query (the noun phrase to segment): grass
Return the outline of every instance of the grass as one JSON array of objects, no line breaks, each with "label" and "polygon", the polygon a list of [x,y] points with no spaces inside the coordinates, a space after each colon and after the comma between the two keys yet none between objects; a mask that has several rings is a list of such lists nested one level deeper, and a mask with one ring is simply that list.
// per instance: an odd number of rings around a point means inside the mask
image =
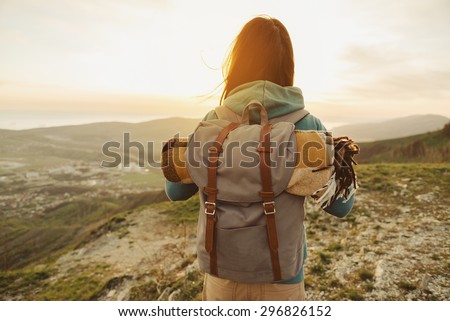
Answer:
[{"label": "grass", "polygon": [[108,201],[85,199],[80,199],[75,201],[63,203],[47,211],[43,217],[27,220],[16,218],[11,218],[3,219],[1,230],[2,240],[0,247],[0,252],[2,259],[0,262],[0,269],[4,270],[12,268],[20,268],[37,261],[47,258],[51,255],[68,247],[75,245],[83,231],[92,223],[104,217],[119,207]]},{"label": "grass", "polygon": [[366,292],[370,292],[374,290],[375,288],[375,286],[371,283],[366,283],[364,286],[364,287],[366,291]]},{"label": "grass", "polygon": [[359,277],[362,281],[373,280],[374,276],[374,274],[373,272],[366,269],[367,268],[363,268],[358,271],[358,275]]},{"label": "grass", "polygon": [[[171,293],[175,293],[172,299],[184,301],[201,300],[201,294],[203,286],[203,273],[196,270],[187,272],[183,277],[177,278],[175,275],[177,271],[172,272],[171,274],[165,275],[162,270],[154,270],[150,272],[153,279],[138,286],[133,287],[130,291],[130,295],[129,300],[136,301],[150,301],[160,299],[165,300],[169,297],[164,297],[165,293],[165,289],[169,288]],[[186,264],[191,264],[195,259],[195,257],[191,256],[179,266],[181,272],[186,266]]]},{"label": "grass", "polygon": [[69,201],[61,203],[47,210],[43,216],[29,219],[15,218],[2,218],[0,228],[0,270],[15,269],[24,267],[32,263],[52,258],[56,258],[58,253],[69,250],[83,242],[84,238],[89,237],[93,231],[102,225],[102,221],[107,222],[111,217],[116,220],[125,219],[114,216],[129,211],[166,199],[162,191],[122,195],[122,197],[113,199],[108,197],[94,199],[81,196]]},{"label": "grass", "polygon": [[408,163],[413,162],[431,163],[442,162],[450,162],[450,143],[449,138],[442,130],[429,133],[402,138],[365,143],[360,143],[361,153],[357,158],[358,163],[368,163],[393,162],[397,163],[402,162]]},{"label": "grass", "polygon": [[401,281],[398,283],[398,287],[401,289],[408,291],[412,291],[416,289],[417,289],[417,287],[416,285],[406,281]]},{"label": "grass", "polygon": [[97,296],[101,292],[109,278],[107,271],[109,267],[107,264],[98,264],[91,266],[77,266],[76,270],[69,270],[64,277],[57,280],[52,280],[51,276],[56,272],[55,268],[51,267],[27,268],[5,272],[0,272],[0,299],[7,299],[10,297],[21,297],[22,300],[49,300],[53,301],[60,300],[91,300]]},{"label": "grass", "polygon": [[362,291],[356,288],[345,288],[342,293],[343,297],[345,297],[353,301],[362,301],[364,300],[364,296]]},{"label": "grass", "polygon": [[0,298],[10,295],[15,295],[23,291],[24,292],[31,288],[38,288],[42,286],[47,280],[53,272],[52,270],[28,269],[14,271],[0,272]]},{"label": "grass", "polygon": [[185,201],[179,202],[163,202],[155,205],[157,209],[161,211],[161,213],[167,215],[169,218],[169,220],[176,224],[193,223],[197,221],[199,213],[199,200],[198,195],[196,195]]},{"label": "grass", "polygon": [[[390,248],[381,246],[392,238],[397,238],[399,234],[410,235],[405,231],[415,231],[420,220],[417,216],[418,212],[444,222],[447,218],[444,208],[448,205],[450,197],[450,163],[419,164],[415,163],[399,164],[381,164],[365,164],[357,166],[356,169],[361,188],[358,192],[353,210],[347,217],[338,220],[321,212],[310,206],[305,224],[310,248],[305,266],[305,279],[314,298],[337,300],[373,300],[379,297],[378,287],[375,289],[375,263],[390,253]],[[397,282],[394,286],[403,291],[401,295],[386,294],[385,299],[406,299],[405,294],[417,289],[417,284],[410,282]],[[450,263],[441,252],[428,254],[428,259],[435,262],[435,267],[439,266],[440,270],[439,275],[450,270]],[[423,291],[415,291],[414,296],[418,299],[432,298]],[[432,202],[415,197],[424,194],[433,194]],[[402,212],[403,207],[411,209],[413,225],[409,221],[409,216]],[[403,222],[395,224],[397,216],[403,218]],[[348,261],[349,265],[343,266],[341,260]],[[327,232],[321,229],[322,224],[327,226]],[[330,217],[329,222],[325,224],[325,217]],[[373,226],[373,230],[367,230],[367,226]],[[390,293],[388,289],[380,289]]]},{"label": "grass", "polygon": [[313,265],[312,265],[310,269],[313,274],[321,275],[322,274],[325,272],[325,268],[322,263],[318,263]]},{"label": "grass", "polygon": [[129,299],[132,301],[152,301],[157,300],[160,294],[157,283],[154,281],[150,281],[141,285],[133,287],[130,291],[130,295]]},{"label": "grass", "polygon": [[[370,196],[371,203],[369,209],[355,207],[352,215],[341,220],[330,218],[316,209],[307,215],[308,235],[315,235],[318,239],[309,241],[312,249],[306,262],[306,280],[311,291],[324,291],[324,299],[343,300],[357,300],[372,299],[370,292],[374,290],[374,273],[370,265],[360,268],[359,262],[349,268],[348,274],[343,276],[346,281],[342,281],[335,273],[340,259],[359,252],[361,248],[353,240],[361,231],[363,224],[359,219],[363,214],[384,209],[386,205],[394,200],[401,204],[412,204],[420,211],[431,204],[416,201],[415,196],[432,192],[436,195],[436,199],[448,200],[450,196],[450,164],[375,164],[358,166],[357,170],[362,186],[361,192]],[[95,200],[90,204],[82,196],[82,190],[73,190],[81,195],[76,202],[67,202],[48,211],[48,217],[33,221],[23,220],[3,220],[1,226],[7,233],[0,233],[0,251],[5,250],[4,244],[10,244],[9,251],[16,251],[11,242],[18,245],[22,244],[27,251],[21,252],[19,256],[26,257],[39,251],[39,246],[33,247],[34,241],[45,242],[37,244],[68,244],[64,238],[72,239],[77,237],[81,227],[106,218],[103,225],[93,230],[101,234],[107,231],[123,231],[127,224],[127,215],[139,208],[160,199],[160,196],[143,193],[126,195],[116,200],[104,198]],[[35,268],[31,266],[7,272],[0,272],[0,298],[5,299],[14,294],[14,298],[24,299],[61,300],[90,300],[100,298],[104,291],[115,284],[108,275],[108,266],[83,267],[64,276],[57,283],[53,283],[54,268],[49,264],[44,268]],[[191,272],[178,279],[173,275],[155,274],[151,276],[152,280],[143,279],[142,284],[132,289],[129,299],[136,300],[154,300],[160,296],[165,287],[171,287],[171,292],[178,291],[174,299],[187,300],[198,300],[201,291],[202,275],[197,272]],[[199,204],[198,195],[187,201],[181,202],[162,202],[151,206],[167,216],[168,220],[174,224],[190,224],[197,221]],[[438,263],[441,269],[450,270],[450,261],[445,260],[443,254],[431,254],[427,256]],[[417,289],[417,285],[403,281],[395,284],[403,294]],[[58,249],[47,247],[48,252],[42,252],[43,259],[51,253],[56,256]],[[386,226],[376,225],[375,231],[383,232],[390,231]],[[402,184],[407,184],[407,194],[397,197],[403,189]],[[178,272],[186,268],[190,261],[183,261]],[[374,253],[381,255],[390,249],[376,249]],[[0,264],[4,259],[5,255],[1,255]],[[372,239],[370,235],[362,241]],[[62,226],[66,221],[71,224]],[[327,226],[326,230],[322,230],[323,225]],[[61,217],[68,217],[67,221]],[[447,204],[443,201],[439,204]]]},{"label": "grass", "polygon": [[139,172],[127,173],[121,176],[120,175],[120,180],[133,185],[134,186],[138,186],[150,188],[163,188],[165,180],[164,177],[159,169],[149,169],[148,172]]},{"label": "grass", "polygon": [[335,242],[332,242],[328,247],[327,249],[330,251],[336,252],[339,251],[343,250],[343,246],[339,243]]},{"label": "grass", "polygon": [[401,185],[406,184],[407,192],[415,195],[420,194],[424,194],[430,192],[430,187],[439,186],[439,191],[436,191],[440,198],[450,197],[450,179],[446,179],[450,173],[450,163],[420,164],[422,163],[410,163],[406,164],[381,164],[361,165],[357,166],[357,172],[360,184],[363,189],[370,191],[384,193],[387,197],[395,193],[399,194],[403,188]]},{"label": "grass", "polygon": [[321,263],[322,263],[326,265],[330,264],[331,262],[331,255],[327,254],[323,252],[319,252],[319,255]]}]

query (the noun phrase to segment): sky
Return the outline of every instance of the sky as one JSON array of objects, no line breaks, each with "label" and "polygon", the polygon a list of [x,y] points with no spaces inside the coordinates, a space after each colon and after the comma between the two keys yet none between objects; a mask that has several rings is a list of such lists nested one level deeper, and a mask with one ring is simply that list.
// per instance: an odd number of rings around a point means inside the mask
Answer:
[{"label": "sky", "polygon": [[266,14],[282,21],[288,29],[293,42],[295,58],[295,85],[302,89],[308,110],[329,126],[347,123],[370,122],[416,114],[440,114],[450,118],[450,0],[357,0],[236,1],[128,0],[0,0],[0,128],[15,129],[108,120],[143,121],[156,118],[177,116],[199,118],[218,104],[222,79],[221,67],[230,44],[244,24],[257,15]]}]

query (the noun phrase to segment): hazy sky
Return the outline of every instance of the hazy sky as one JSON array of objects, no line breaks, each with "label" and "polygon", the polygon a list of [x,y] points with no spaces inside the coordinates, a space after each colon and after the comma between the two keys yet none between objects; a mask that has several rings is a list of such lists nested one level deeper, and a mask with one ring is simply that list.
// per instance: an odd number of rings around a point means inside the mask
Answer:
[{"label": "hazy sky", "polygon": [[333,0],[257,1],[95,0],[0,0],[0,118],[19,118],[13,123],[20,128],[20,114],[37,115],[56,111],[66,117],[68,123],[75,112],[96,115],[105,115],[106,119],[127,119],[125,115],[144,120],[150,117],[175,116],[200,117],[218,102],[217,96],[208,102],[200,100],[211,92],[222,82],[221,65],[230,43],[245,23],[258,14],[267,14],[281,20],[286,26],[292,38],[296,60],[296,86],[302,88],[309,110],[327,123],[346,123],[376,120],[425,113],[441,114],[450,117],[450,0]]}]

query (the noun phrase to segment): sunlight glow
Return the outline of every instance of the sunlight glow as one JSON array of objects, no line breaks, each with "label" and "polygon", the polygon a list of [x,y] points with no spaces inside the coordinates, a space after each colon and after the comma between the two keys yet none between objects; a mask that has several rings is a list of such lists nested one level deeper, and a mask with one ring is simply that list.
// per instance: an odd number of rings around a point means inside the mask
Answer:
[{"label": "sunlight glow", "polygon": [[[131,96],[143,100],[142,104],[130,105],[129,112],[151,112],[145,102],[152,97],[193,98],[204,99],[212,95],[213,99],[200,106],[216,105],[220,91],[213,91],[222,81],[222,64],[230,44],[245,23],[258,14],[268,14],[281,20],[290,33],[294,47],[296,70],[295,85],[302,88],[306,101],[316,106],[318,115],[340,123],[332,106],[345,106],[360,116],[375,117],[394,109],[398,115],[422,112],[423,100],[430,106],[428,111],[450,116],[447,102],[450,98],[450,90],[443,84],[450,79],[450,42],[447,36],[450,26],[445,14],[448,4],[440,0],[433,0],[426,4],[418,0],[393,2],[382,0],[376,4],[369,1],[333,0],[301,1],[229,1],[225,2],[168,0],[146,1],[97,0],[59,1],[3,0],[0,6],[0,110],[25,107],[39,110],[48,100],[69,100],[79,96],[103,95],[105,102],[113,99],[114,95]],[[182,113],[183,108],[175,107],[167,115]],[[122,112],[124,107],[118,104],[111,111]],[[406,103],[404,98],[411,94],[418,96]],[[427,11],[433,23],[421,13]],[[202,107],[200,115],[208,108]]]}]

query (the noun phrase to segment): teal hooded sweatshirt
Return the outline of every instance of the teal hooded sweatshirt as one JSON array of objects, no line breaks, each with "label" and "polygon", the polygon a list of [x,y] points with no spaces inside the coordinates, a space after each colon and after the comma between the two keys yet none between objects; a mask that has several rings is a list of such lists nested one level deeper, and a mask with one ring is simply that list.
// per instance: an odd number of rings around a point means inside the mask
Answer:
[{"label": "teal hooded sweatshirt", "polygon": [[[231,109],[238,114],[241,115],[246,105],[253,99],[259,100],[268,112],[269,119],[287,114],[297,110],[305,108],[302,92],[299,88],[290,86],[283,87],[269,81],[258,80],[241,85],[232,90],[222,104]],[[194,184],[183,184],[166,181],[166,194],[171,201],[186,200],[198,192],[198,187]],[[332,206],[323,209],[328,213],[338,217],[343,217],[349,213],[353,206],[354,198],[354,194],[350,199],[345,201],[341,198],[337,199]],[[326,130],[320,120],[309,113],[308,115],[294,125],[297,130]],[[301,283],[304,279],[304,270],[302,266],[300,273],[292,279],[279,282],[290,284]],[[203,120],[207,120],[218,119],[216,114],[213,109],[205,116]],[[249,116],[252,121],[258,122],[260,116],[255,113]],[[304,251],[306,260],[306,234],[304,234]]]}]

